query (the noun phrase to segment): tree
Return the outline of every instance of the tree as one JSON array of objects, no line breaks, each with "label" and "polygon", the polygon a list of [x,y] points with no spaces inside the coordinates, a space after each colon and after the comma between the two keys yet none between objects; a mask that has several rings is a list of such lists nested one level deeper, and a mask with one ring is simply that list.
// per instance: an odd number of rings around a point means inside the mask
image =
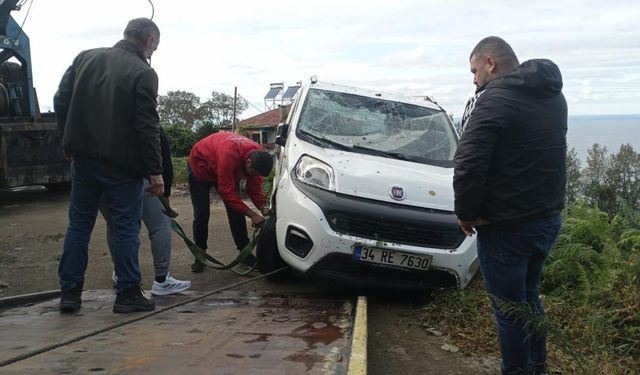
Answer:
[{"label": "tree", "polygon": [[633,209],[640,210],[640,155],[634,151],[630,144],[622,145],[618,153],[608,156],[606,147],[594,144],[588,152],[587,166],[584,171],[584,195],[591,204],[596,205],[603,211],[608,213],[612,217],[621,209],[622,205],[627,204]]},{"label": "tree", "polygon": [[163,125],[168,137],[169,138],[172,156],[188,156],[192,146],[196,143],[196,136],[194,132],[190,129],[182,126],[174,125]]},{"label": "tree", "polygon": [[[233,96],[213,91],[211,97],[201,105],[205,116],[211,119],[216,127],[226,126],[231,125],[233,114]],[[248,101],[238,94],[236,101],[236,117],[237,117],[248,108]]]},{"label": "tree", "polygon": [[567,153],[566,161],[567,179],[567,202],[572,203],[576,201],[581,195],[583,191],[583,188],[581,179],[582,175],[581,168],[581,162],[578,157],[577,151],[572,147]]},{"label": "tree", "polygon": [[607,156],[608,151],[606,146],[600,146],[597,142],[588,150],[587,165],[585,172],[585,176],[588,180],[588,182],[592,182],[603,181],[605,177],[606,171],[608,169],[609,163],[608,154]]},{"label": "tree", "polygon": [[218,132],[220,130],[213,123],[209,122],[198,127],[195,133],[197,141],[198,140],[202,139],[211,134]]},{"label": "tree", "polygon": [[158,111],[161,123],[190,128],[192,128],[196,122],[201,121],[203,113],[200,109],[201,105],[199,97],[192,93],[185,91],[170,91],[165,95],[160,95],[158,99]]},{"label": "tree", "polygon": [[606,172],[606,179],[611,186],[616,192],[619,197],[621,198],[634,209],[640,210],[640,154],[634,152],[633,148],[629,143],[621,146],[619,152],[611,157],[610,167]]},{"label": "tree", "polygon": [[[211,97],[204,102],[200,102],[200,98],[196,95],[190,92],[177,90],[179,91],[170,91],[165,95],[160,95],[158,102],[158,110],[162,124],[167,124],[191,128],[195,130],[203,126],[214,127],[230,126],[233,116],[233,96],[218,92],[213,91]],[[248,108],[248,101],[241,96],[238,96],[236,102],[236,115],[237,117]]]},{"label": "tree", "polygon": [[618,207],[615,188],[608,181],[608,171],[611,163],[606,146],[601,146],[596,142],[588,151],[587,166],[584,171],[585,179],[585,195],[588,201],[593,205],[597,205],[602,211],[606,212],[611,216],[615,215]]},{"label": "tree", "polygon": [[[190,92],[177,90],[179,91],[170,91],[165,95],[159,95],[158,108],[161,124],[165,127],[172,143],[172,153],[177,156],[188,154],[190,148],[195,141],[219,130],[217,128],[231,125],[233,114],[233,96],[213,91],[211,97],[202,103],[197,95]],[[248,108],[248,101],[239,95],[236,100],[236,116],[238,116]],[[191,134],[178,130],[180,128],[188,130]]]}]

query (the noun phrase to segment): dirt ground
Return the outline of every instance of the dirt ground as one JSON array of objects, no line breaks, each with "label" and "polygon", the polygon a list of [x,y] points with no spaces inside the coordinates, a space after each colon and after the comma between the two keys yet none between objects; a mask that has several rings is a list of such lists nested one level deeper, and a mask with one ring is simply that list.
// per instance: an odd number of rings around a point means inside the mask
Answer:
[{"label": "dirt ground", "polygon": [[[410,312],[427,300],[426,296],[409,296],[358,290],[330,283],[304,279],[296,279],[292,281],[275,283],[260,280],[241,286],[238,290],[272,291],[278,293],[354,296],[364,293],[369,295],[368,361],[370,374],[499,374],[499,362],[494,358],[474,358],[443,350],[446,339],[432,335],[411,323]],[[17,295],[58,289],[57,268],[67,224],[68,192],[51,193],[40,186],[0,191],[0,298]],[[240,277],[228,272],[208,270],[201,274],[192,274],[190,268],[193,258],[178,236],[174,235],[170,271],[174,278],[192,280],[192,289],[206,291],[238,282]],[[112,264],[106,244],[104,219],[98,218],[91,240],[85,289],[110,289]],[[213,201],[209,241],[211,254],[222,260],[230,260],[235,252],[222,204]],[[187,233],[191,233],[191,207],[189,198],[184,188],[176,188],[171,199],[172,206],[180,215],[177,220]],[[144,288],[149,289],[153,279],[153,267],[147,234],[144,228],[141,233],[142,241],[139,256]]]}]

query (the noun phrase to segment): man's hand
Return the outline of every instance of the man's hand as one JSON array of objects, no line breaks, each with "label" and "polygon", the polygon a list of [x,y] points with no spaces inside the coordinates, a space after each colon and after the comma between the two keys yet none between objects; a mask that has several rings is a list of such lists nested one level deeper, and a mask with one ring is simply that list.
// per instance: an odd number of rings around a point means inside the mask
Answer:
[{"label": "man's hand", "polygon": [[263,216],[267,216],[270,212],[270,209],[267,207],[265,206],[260,209],[260,210]]},{"label": "man's hand", "polygon": [[249,210],[248,212],[247,210],[247,216],[251,219],[253,227],[257,227],[263,224],[264,218],[253,210]]},{"label": "man's hand", "polygon": [[164,183],[162,175],[150,175],[148,179],[149,181],[149,185],[146,189],[146,190],[150,195],[155,196],[162,195],[164,192]]},{"label": "man's hand", "polygon": [[466,221],[459,219],[458,218],[458,222],[463,232],[469,237],[473,236],[476,232],[474,227],[484,225],[489,223],[490,222],[480,217],[470,221]]}]

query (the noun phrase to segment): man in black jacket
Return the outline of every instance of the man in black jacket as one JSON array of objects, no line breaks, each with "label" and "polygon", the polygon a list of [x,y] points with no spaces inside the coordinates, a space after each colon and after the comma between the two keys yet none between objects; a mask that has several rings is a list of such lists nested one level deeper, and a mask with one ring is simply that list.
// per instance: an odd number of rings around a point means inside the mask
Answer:
[{"label": "man in black jacket", "polygon": [[545,374],[546,350],[546,331],[531,329],[536,326],[521,316],[522,311],[531,310],[540,318],[545,314],[539,295],[539,281],[545,260],[558,234],[561,223],[560,213],[564,206],[566,178],[565,161],[567,121],[567,105],[562,92],[562,79],[558,67],[549,60],[530,60],[520,64],[509,44],[497,37],[487,37],[479,42],[470,55],[470,66],[477,88],[475,96],[468,101],[463,117],[463,132],[455,157],[454,187],[455,195],[455,210],[462,230],[469,236],[478,234],[478,256],[486,288],[490,296],[497,322],[498,338],[502,354],[502,374]]},{"label": "man in black jacket", "polygon": [[142,212],[143,176],[149,180],[148,192],[153,195],[163,194],[162,162],[160,152],[159,121],[156,106],[158,83],[157,75],[147,62],[159,44],[160,31],[150,19],[140,18],[130,21],[124,32],[124,38],[111,48],[99,48],[81,52],[64,74],[54,99],[54,105],[62,135],[62,144],[65,155],[71,162],[71,190],[69,210],[69,224],[65,238],[64,249],[58,270],[62,294],[60,304],[61,312],[73,312],[81,307],[81,295],[88,258],[88,245],[95,222],[101,196],[105,194],[108,198],[115,239],[114,259],[115,269],[118,278],[117,295],[112,311],[120,313],[155,309],[155,303],[144,296],[140,289],[140,275],[138,257],[140,221]]}]

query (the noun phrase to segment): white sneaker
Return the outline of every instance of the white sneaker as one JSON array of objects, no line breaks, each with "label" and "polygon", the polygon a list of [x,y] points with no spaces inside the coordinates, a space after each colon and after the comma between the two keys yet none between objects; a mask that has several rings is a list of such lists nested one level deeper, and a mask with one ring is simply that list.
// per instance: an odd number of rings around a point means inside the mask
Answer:
[{"label": "white sneaker", "polygon": [[165,281],[163,283],[159,283],[154,280],[151,292],[152,295],[168,295],[173,294],[180,293],[186,290],[191,287],[191,281],[184,281],[178,280],[172,277],[168,274]]}]

